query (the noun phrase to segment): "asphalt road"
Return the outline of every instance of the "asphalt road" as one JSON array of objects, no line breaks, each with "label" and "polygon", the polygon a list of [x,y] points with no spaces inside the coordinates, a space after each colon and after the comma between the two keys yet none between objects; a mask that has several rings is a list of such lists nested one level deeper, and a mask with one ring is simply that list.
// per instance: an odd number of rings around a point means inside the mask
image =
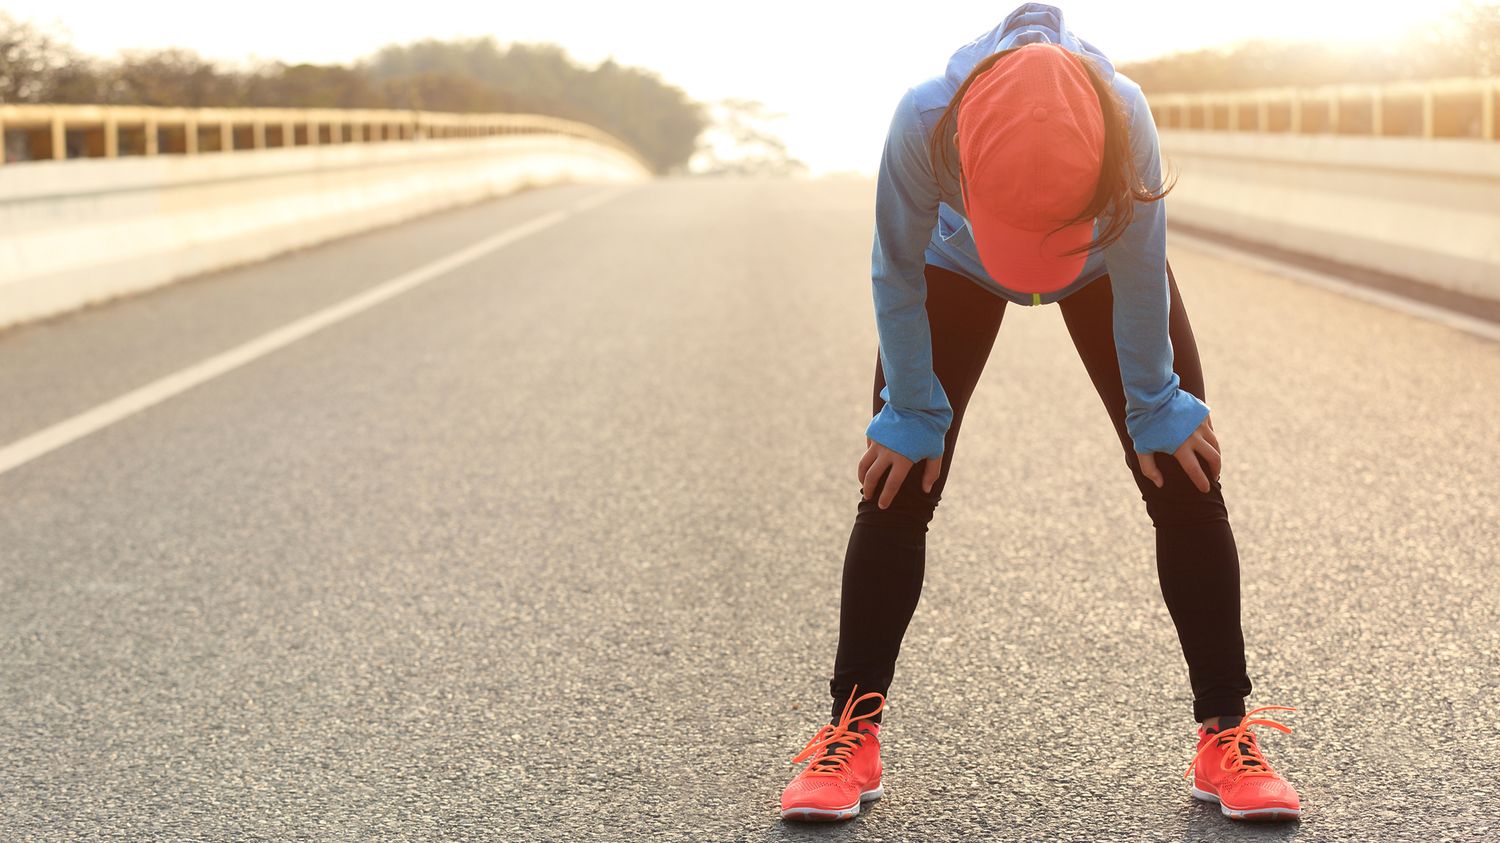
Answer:
[{"label": "asphalt road", "polygon": [[[1500,838],[1500,437],[1500,344],[1175,246],[1171,257],[1197,333],[1225,461],[1222,479],[1241,553],[1254,704],[1295,704],[1294,735],[1266,734],[1268,755],[1303,792],[1301,824],[1244,828],[1191,799],[1181,776],[1193,749],[1186,672],[1156,583],[1149,520],[1056,308],[1011,308],[965,424],[964,441],[930,537],[927,587],[904,649],[886,729],[887,797],[848,825],[791,827],[775,817],[790,758],[826,715],[842,556],[856,505],[875,344],[868,275],[870,183],[668,181],[645,185],[0,476],[0,839],[970,840],[1489,840]],[[479,240],[597,192],[568,186],[459,209],[0,334],[0,446]]]}]

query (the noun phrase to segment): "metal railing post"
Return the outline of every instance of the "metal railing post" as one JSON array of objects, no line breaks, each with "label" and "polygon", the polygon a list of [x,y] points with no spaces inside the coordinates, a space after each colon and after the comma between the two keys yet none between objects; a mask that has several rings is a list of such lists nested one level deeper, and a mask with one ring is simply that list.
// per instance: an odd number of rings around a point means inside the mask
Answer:
[{"label": "metal railing post", "polygon": [[1480,86],[1480,93],[1482,97],[1481,112],[1481,137],[1485,140],[1496,140],[1496,97],[1500,92],[1500,80],[1490,80],[1487,84]]},{"label": "metal railing post", "polygon": [[103,122],[104,144],[104,158],[117,158],[119,154],[119,133],[118,121],[113,111],[107,112]]},{"label": "metal railing post", "polygon": [[66,151],[66,127],[63,116],[60,111],[55,110],[51,122],[51,134],[52,156],[53,160],[65,160],[67,156]]}]

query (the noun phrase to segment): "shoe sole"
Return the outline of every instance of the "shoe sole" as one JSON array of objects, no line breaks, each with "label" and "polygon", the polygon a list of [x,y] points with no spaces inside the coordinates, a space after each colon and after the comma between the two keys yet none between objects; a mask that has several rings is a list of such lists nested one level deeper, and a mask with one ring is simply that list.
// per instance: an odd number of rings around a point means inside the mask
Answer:
[{"label": "shoe sole", "polygon": [[1300,809],[1276,807],[1256,809],[1236,809],[1224,804],[1216,794],[1200,789],[1194,784],[1192,790],[1192,795],[1202,801],[1218,804],[1223,815],[1232,819],[1246,821],[1279,821],[1300,819]]},{"label": "shoe sole", "polygon": [[831,809],[817,808],[794,808],[782,810],[780,816],[784,819],[808,822],[830,822],[850,819],[858,815],[862,804],[880,799],[883,795],[883,786],[877,786],[875,789],[863,792],[858,800],[848,807]]}]

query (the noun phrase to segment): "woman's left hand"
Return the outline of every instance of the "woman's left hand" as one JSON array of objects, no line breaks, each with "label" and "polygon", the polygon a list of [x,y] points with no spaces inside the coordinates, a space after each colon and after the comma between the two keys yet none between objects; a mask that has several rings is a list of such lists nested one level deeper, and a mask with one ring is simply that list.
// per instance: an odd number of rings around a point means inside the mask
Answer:
[{"label": "woman's left hand", "polygon": [[[1173,455],[1200,492],[1209,493],[1211,486],[1210,481],[1198,459],[1200,453],[1208,463],[1214,480],[1219,480],[1222,464],[1219,443],[1213,431],[1210,413],[1188,439],[1183,442]],[[1163,486],[1164,478],[1155,463],[1155,453],[1137,453],[1142,472],[1159,488]]]}]

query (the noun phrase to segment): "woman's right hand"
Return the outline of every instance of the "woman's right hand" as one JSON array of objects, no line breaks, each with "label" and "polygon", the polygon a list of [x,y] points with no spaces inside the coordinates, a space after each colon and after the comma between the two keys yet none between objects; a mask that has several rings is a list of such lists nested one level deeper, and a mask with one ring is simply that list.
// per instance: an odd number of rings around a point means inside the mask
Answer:
[{"label": "woman's right hand", "polygon": [[[862,485],[863,500],[870,500],[880,484],[880,479],[889,469],[889,476],[882,489],[878,505],[879,509],[887,509],[904,483],[914,464],[912,460],[867,437],[867,450],[858,465],[858,477]],[[930,493],[941,472],[941,458],[923,460],[924,466],[922,480],[923,491]]]}]

